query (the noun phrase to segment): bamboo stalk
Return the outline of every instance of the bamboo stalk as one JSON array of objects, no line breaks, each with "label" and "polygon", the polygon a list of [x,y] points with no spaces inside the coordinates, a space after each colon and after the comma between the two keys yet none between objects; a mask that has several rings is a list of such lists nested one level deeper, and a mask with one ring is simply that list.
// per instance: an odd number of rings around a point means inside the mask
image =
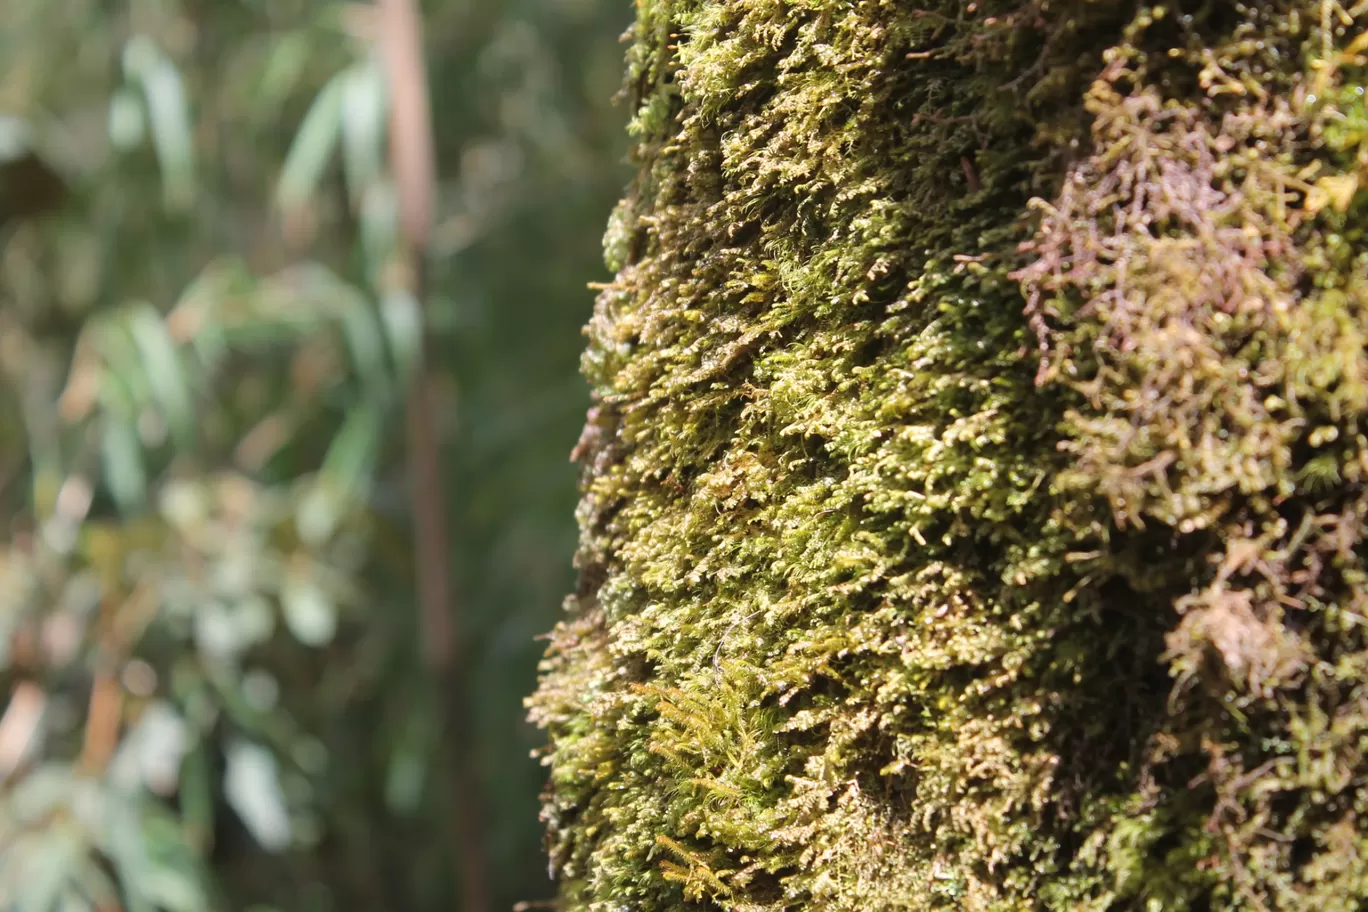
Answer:
[{"label": "bamboo stalk", "polygon": [[[487,912],[491,906],[476,766],[472,761],[462,645],[455,633],[457,604],[450,566],[451,554],[441,470],[440,446],[432,406],[433,385],[425,336],[409,389],[406,419],[406,443],[416,551],[422,657],[442,703],[443,744],[449,775],[447,824],[460,884],[461,912]],[[401,233],[398,276],[417,301],[423,301],[425,280],[424,262],[430,243],[436,182],[430,107],[423,50],[421,14],[413,0],[378,0],[378,33],[389,79],[391,101],[390,148],[398,195]]]}]

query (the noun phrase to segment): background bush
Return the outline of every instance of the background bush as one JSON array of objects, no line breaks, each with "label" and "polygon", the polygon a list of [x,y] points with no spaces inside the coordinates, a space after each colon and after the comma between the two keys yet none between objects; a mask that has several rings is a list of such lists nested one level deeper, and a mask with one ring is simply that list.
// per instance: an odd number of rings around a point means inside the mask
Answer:
[{"label": "background bush", "polygon": [[[419,661],[408,494],[399,421],[420,315],[385,279],[395,211],[384,142],[385,98],[367,7],[300,0],[10,0],[0,21],[0,482],[7,524],[0,564],[0,672],[9,700],[0,725],[0,906],[13,909],[450,908],[458,886],[446,799],[453,786],[438,733],[443,700]],[[482,3],[436,0],[425,7],[441,183],[426,302],[437,383],[461,627],[470,645],[464,685],[474,713],[463,741],[486,803],[480,824],[494,908],[548,893],[534,799],[543,777],[528,755],[539,739],[519,722],[544,631],[570,583],[574,475],[566,459],[583,416],[583,388],[573,377],[589,298],[583,284],[600,268],[599,228],[620,185],[616,92],[626,10],[599,0]]]}]

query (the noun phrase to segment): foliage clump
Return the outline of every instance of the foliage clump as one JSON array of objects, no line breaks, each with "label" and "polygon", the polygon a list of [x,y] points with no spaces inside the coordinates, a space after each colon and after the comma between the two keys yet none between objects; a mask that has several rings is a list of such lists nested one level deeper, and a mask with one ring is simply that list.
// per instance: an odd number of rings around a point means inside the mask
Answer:
[{"label": "foliage clump", "polygon": [[580,588],[552,639],[532,714],[549,732],[551,853],[570,910],[906,910],[1353,909],[1368,900],[1367,615],[1364,602],[1368,392],[1366,196],[1368,4],[1289,0],[1270,3],[928,2],[913,8],[869,0],[650,0],[640,3],[629,72],[640,175],[609,230],[608,259],[618,275],[597,301],[584,368],[598,399],[576,455],[585,463]]},{"label": "foliage clump", "polygon": [[[519,710],[554,596],[567,587],[574,481],[562,449],[581,412],[573,306],[597,240],[581,231],[617,193],[616,134],[599,74],[616,81],[614,37],[627,13],[614,2],[423,2],[439,185],[430,256],[418,289],[398,240],[388,92],[374,9],[324,0],[121,1],[4,0],[0,4],[0,527],[0,910],[26,912],[410,909],[460,906],[467,912],[545,898],[535,812],[539,769],[525,757],[537,733],[504,723]],[[444,617],[419,611],[417,544],[453,561],[459,592],[451,619],[471,661],[430,663]],[[426,437],[443,448],[439,484],[412,478],[402,422],[429,394],[440,416]],[[415,528],[413,493],[450,516],[455,543]],[[423,340],[426,378],[415,400],[412,368]],[[447,711],[465,702],[456,691],[480,694],[471,714]]]}]

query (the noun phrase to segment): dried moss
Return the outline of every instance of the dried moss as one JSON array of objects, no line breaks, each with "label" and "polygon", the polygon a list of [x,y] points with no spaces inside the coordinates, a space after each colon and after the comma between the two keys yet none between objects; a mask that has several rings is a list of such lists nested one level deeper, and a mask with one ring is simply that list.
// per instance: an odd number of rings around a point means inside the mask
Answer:
[{"label": "dried moss", "polygon": [[569,910],[1019,910],[1355,909],[1367,898],[1368,652],[1363,540],[1368,462],[1368,241],[1364,239],[1368,119],[1361,82],[1368,4],[1211,2],[1152,9],[1128,2],[930,2],[916,8],[873,0],[641,0],[629,71],[640,174],[605,243],[617,279],[599,296],[583,366],[598,399],[576,455],[585,463],[580,589],[552,640],[532,715],[551,734],[546,822]]}]

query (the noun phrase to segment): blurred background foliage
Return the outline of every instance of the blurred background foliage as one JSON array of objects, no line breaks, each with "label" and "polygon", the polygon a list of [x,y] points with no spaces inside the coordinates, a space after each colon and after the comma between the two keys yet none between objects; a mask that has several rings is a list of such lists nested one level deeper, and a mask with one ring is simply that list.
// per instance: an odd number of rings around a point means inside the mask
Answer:
[{"label": "blurred background foliage", "polygon": [[470,646],[465,686],[475,715],[460,747],[472,757],[493,909],[549,896],[535,799],[544,775],[529,755],[539,738],[521,719],[541,646],[571,582],[575,474],[568,460],[587,402],[576,369],[605,218],[622,185],[619,36],[632,11],[617,0],[431,0],[423,4],[441,186],[423,313],[386,278],[394,241],[394,199],[385,154],[386,97],[369,6],[306,0],[6,0],[0,27],[0,484],[5,520],[0,576],[0,908],[10,910],[453,909],[460,893],[438,732],[443,699],[422,669],[400,413],[422,320],[432,335],[460,626]]}]

